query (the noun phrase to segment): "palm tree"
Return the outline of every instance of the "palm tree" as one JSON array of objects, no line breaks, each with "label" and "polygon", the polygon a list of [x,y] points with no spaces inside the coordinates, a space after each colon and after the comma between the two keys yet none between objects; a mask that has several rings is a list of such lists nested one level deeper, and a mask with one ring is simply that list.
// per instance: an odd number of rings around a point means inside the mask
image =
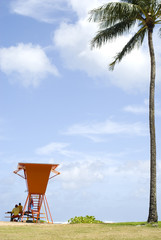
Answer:
[{"label": "palm tree", "polygon": [[109,65],[111,70],[113,70],[116,64],[120,62],[126,54],[130,53],[135,47],[140,47],[142,44],[146,34],[148,35],[148,44],[150,57],[151,67],[150,83],[149,96],[149,120],[150,142],[150,192],[149,211],[148,222],[157,222],[158,220],[157,210],[156,191],[156,148],[155,125],[155,102],[154,104],[155,96],[155,75],[156,70],[155,57],[153,43],[153,30],[156,25],[161,23],[161,1],[153,0],[122,0],[119,2],[112,2],[104,5],[96,9],[90,11],[90,16],[89,20],[99,23],[99,30],[94,38],[92,39],[91,44],[92,48],[95,47],[100,47],[104,44],[111,40],[115,39],[125,33],[129,33],[131,29],[138,24],[138,30],[127,43],[123,48],[115,57],[114,61]]}]

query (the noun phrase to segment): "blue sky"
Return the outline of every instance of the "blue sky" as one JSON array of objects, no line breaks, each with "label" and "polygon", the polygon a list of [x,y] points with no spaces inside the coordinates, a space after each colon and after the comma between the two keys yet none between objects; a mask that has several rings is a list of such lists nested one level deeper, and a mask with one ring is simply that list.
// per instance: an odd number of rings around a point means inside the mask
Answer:
[{"label": "blue sky", "polygon": [[[132,32],[114,42],[108,44],[100,49],[91,50],[90,41],[97,31],[97,24],[87,22],[89,10],[101,5],[105,1],[99,0],[12,0],[6,1],[0,0],[0,121],[0,182],[0,201],[1,207],[0,220],[4,220],[4,212],[11,209],[18,202],[24,203],[27,195],[25,181],[12,173],[17,167],[18,162],[53,163],[61,164],[58,169],[62,174],[50,181],[47,190],[46,195],[50,206],[54,221],[67,221],[70,217],[85,215],[93,215],[98,219],[105,221],[147,221],[149,201],[149,148],[148,115],[149,58],[146,38],[143,47],[135,50],[120,63],[113,72],[108,72],[108,65],[116,54],[124,45],[133,33]],[[161,179],[161,152],[160,148],[161,140],[160,132],[161,108],[161,75],[160,40],[156,31],[154,35],[154,39],[157,62],[156,97],[157,163],[158,174],[157,179],[158,212],[160,220],[161,203],[160,205],[161,193],[160,187]]]}]

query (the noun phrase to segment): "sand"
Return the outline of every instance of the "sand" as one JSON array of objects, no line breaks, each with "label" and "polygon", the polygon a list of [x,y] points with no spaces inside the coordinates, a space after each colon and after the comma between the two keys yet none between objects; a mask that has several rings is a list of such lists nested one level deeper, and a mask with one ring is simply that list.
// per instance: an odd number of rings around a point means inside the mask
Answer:
[{"label": "sand", "polygon": [[[0,221],[0,226],[13,226],[17,225],[20,226],[29,225],[29,224],[33,225],[33,223],[17,222],[11,222],[7,221],[9,222],[5,221]],[[35,223],[38,224],[40,223]]]}]

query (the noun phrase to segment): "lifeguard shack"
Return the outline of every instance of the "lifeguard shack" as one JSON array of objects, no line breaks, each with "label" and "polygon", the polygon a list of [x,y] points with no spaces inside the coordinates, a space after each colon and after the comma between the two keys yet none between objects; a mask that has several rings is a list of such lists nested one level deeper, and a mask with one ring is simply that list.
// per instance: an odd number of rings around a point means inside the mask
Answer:
[{"label": "lifeguard shack", "polygon": [[[53,223],[53,221],[49,207],[45,194],[48,182],[48,180],[60,174],[59,172],[55,170],[59,165],[60,164],[47,164],[27,163],[18,163],[18,165],[17,169],[13,172],[26,180],[28,193],[25,204],[23,210],[23,211],[21,219],[22,222],[24,217],[28,218],[26,219],[32,218],[32,222],[37,222],[42,219],[46,219],[48,223]],[[20,174],[20,171],[22,171],[22,174]],[[41,211],[42,209],[43,207],[43,212]]]}]

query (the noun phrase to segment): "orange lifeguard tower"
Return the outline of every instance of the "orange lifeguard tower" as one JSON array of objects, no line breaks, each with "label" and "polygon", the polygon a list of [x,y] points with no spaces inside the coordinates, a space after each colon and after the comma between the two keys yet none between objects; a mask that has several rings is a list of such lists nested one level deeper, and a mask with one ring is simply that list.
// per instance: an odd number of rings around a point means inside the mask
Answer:
[{"label": "orange lifeguard tower", "polygon": [[[46,190],[48,182],[48,180],[60,174],[59,172],[55,170],[59,165],[60,164],[47,164],[27,163],[18,163],[17,171],[15,169],[14,173],[25,179],[27,184],[28,194],[24,207],[21,220],[22,222],[25,215],[28,218],[32,218],[34,222],[38,222],[41,218],[45,218],[41,214],[40,211],[42,207],[42,203],[44,206],[44,213],[45,217],[46,218],[48,223],[53,223],[53,220],[50,211],[46,196],[45,195]],[[23,175],[19,174],[19,170],[20,171],[23,170]],[[28,210],[25,209],[28,207]],[[49,221],[49,217],[50,215],[50,219]]]}]

